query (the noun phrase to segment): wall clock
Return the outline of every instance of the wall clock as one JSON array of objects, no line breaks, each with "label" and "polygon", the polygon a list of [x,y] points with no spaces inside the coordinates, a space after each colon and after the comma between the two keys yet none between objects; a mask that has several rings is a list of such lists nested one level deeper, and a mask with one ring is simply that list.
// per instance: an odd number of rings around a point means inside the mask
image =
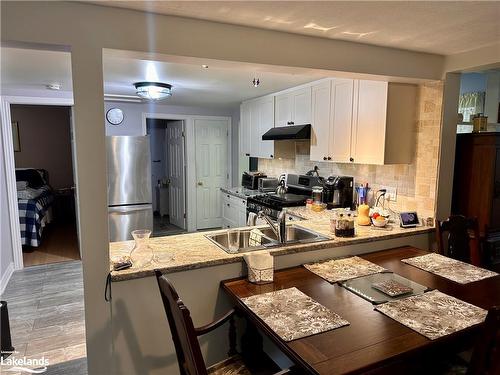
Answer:
[{"label": "wall clock", "polygon": [[124,114],[122,110],[118,108],[110,108],[106,113],[106,118],[109,123],[113,125],[119,125],[123,122],[124,118]]}]

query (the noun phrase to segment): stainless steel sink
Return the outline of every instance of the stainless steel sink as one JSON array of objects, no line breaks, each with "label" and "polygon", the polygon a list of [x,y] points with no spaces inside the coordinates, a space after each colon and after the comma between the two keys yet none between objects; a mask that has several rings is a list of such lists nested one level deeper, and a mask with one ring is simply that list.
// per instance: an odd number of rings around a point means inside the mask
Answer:
[{"label": "stainless steel sink", "polygon": [[[329,238],[316,232],[297,225],[289,225],[287,228],[287,243],[284,244],[279,242],[272,230],[268,227],[259,229],[263,234],[261,246],[250,246],[248,242],[249,242],[250,233],[251,229],[244,229],[240,231],[240,243],[237,253],[244,253],[252,251],[261,250],[266,248],[290,245],[292,244],[316,242],[329,240]],[[229,253],[235,253],[228,250],[228,240],[227,231],[215,234],[205,235],[205,237],[225,251]]]},{"label": "stainless steel sink", "polygon": [[[291,225],[286,227],[286,233],[287,243],[295,243],[299,242],[301,243],[310,242],[314,242],[328,240],[329,238],[325,236],[306,228],[296,225]],[[266,236],[275,241],[277,241],[276,235],[274,233],[270,228],[265,228],[260,230]]]}]

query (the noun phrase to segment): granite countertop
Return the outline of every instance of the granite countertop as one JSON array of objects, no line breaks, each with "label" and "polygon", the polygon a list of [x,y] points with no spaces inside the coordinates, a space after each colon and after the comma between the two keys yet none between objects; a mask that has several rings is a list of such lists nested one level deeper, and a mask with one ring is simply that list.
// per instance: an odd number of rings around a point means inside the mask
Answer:
[{"label": "granite countertop", "polygon": [[264,194],[256,190],[249,189],[242,187],[234,187],[232,188],[221,188],[221,191],[228,194],[244,199],[248,198],[249,197]]},{"label": "granite countertop", "polygon": [[330,210],[324,210],[320,212],[316,212],[311,209],[304,206],[298,207],[291,207],[287,208],[287,214],[289,214],[305,220],[324,220],[329,221],[332,216],[334,211]]},{"label": "granite countertop", "polygon": [[[166,252],[173,256],[173,260],[163,263],[153,263],[141,268],[132,267],[121,271],[111,271],[112,281],[121,281],[155,275],[153,270],[158,269],[166,273],[170,273],[243,261],[243,254],[228,254],[206,238],[205,235],[220,232],[225,232],[225,229],[211,232],[200,232],[170,236],[151,238],[150,245],[156,254]],[[352,238],[345,238],[335,237],[330,231],[329,220],[319,219],[301,221],[298,225],[315,231],[332,239],[320,242],[290,245],[268,249],[272,255],[283,255],[327,248],[331,248],[353,244],[389,239],[433,231],[434,227],[401,228],[393,225],[392,230],[383,230],[372,227],[364,227],[356,226],[356,236]],[[130,254],[134,246],[134,241],[110,242],[110,257],[112,258]]]}]

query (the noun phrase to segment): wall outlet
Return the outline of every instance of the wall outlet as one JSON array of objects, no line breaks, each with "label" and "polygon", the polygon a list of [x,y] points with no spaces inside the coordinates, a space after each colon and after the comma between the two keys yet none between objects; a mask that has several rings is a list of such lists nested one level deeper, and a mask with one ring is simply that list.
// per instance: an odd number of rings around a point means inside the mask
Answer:
[{"label": "wall outlet", "polygon": [[385,197],[386,201],[396,202],[397,198],[397,191],[396,187],[383,186],[381,189],[386,189],[386,193]]}]

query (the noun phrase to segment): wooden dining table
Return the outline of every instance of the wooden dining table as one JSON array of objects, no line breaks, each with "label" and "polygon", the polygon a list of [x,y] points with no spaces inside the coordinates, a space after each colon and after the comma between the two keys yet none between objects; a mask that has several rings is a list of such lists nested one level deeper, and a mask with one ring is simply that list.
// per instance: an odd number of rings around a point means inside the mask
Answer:
[{"label": "wooden dining table", "polygon": [[[402,373],[424,362],[431,362],[447,354],[472,347],[481,332],[482,324],[471,327],[435,340],[431,340],[375,310],[373,304],[337,284],[331,284],[303,267],[299,266],[274,272],[274,282],[262,285],[253,284],[242,278],[223,281],[222,286],[240,312],[264,334],[270,338],[292,361],[307,373],[316,374],[383,373]],[[287,342],[282,339],[242,302],[242,298],[283,289],[295,287],[310,297],[350,322],[350,325],[314,335]],[[487,309],[500,304],[500,275],[467,284],[459,284],[402,262],[401,259],[428,254],[428,252],[411,247],[402,247],[358,256],[429,288],[437,290],[477,306]]]}]

